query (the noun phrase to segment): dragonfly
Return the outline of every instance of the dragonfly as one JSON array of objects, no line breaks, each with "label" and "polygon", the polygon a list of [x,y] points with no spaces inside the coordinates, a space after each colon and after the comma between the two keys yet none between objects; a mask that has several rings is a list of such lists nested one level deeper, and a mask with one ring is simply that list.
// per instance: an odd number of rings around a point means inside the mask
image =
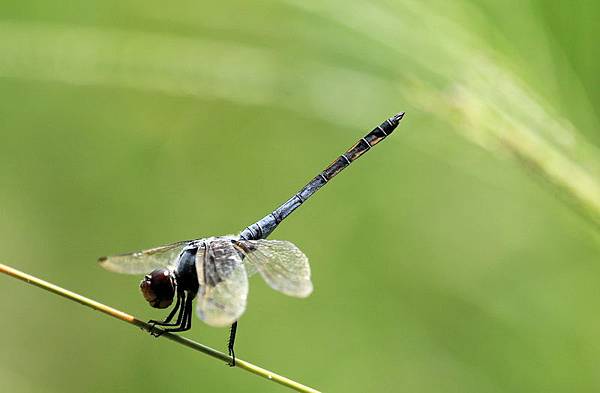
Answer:
[{"label": "dragonfly", "polygon": [[289,296],[304,298],[310,295],[313,290],[310,267],[307,256],[295,245],[288,241],[266,239],[280,223],[346,167],[388,136],[396,129],[404,116],[403,111],[386,120],[358,141],[289,199],[263,218],[247,227],[238,234],[187,240],[135,252],[99,258],[99,265],[112,272],[128,274],[145,274],[140,284],[142,295],[152,308],[165,309],[176,303],[164,320],[149,320],[152,327],[151,334],[157,337],[166,332],[182,332],[191,329],[193,310],[193,300],[196,300],[196,315],[207,324],[216,327],[231,326],[228,344],[228,351],[231,358],[231,366],[235,365],[234,343],[239,319],[245,311],[249,287],[248,278],[257,273],[273,289]]}]

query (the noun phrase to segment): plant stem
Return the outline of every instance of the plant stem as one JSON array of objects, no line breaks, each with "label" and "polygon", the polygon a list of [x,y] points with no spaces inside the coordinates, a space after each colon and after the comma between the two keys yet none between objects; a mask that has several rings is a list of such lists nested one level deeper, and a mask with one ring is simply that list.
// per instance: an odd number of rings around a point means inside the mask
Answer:
[{"label": "plant stem", "polygon": [[[150,332],[153,328],[156,331],[158,329],[128,314],[68,290],[25,273],[3,264],[0,264],[0,272],[48,291],[91,308],[118,319],[136,326]],[[243,360],[236,358],[236,367],[240,368],[267,379],[285,386],[300,392],[319,393],[319,391],[282,376]],[[230,356],[204,345],[178,335],[172,334],[168,332],[164,332],[161,336],[179,344],[183,345],[229,364],[233,360]]]}]

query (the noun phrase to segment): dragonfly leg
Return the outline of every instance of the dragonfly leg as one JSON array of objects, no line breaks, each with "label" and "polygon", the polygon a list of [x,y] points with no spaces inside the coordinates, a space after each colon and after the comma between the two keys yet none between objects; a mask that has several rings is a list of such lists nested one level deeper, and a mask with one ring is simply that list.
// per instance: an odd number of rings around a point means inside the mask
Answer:
[{"label": "dragonfly leg", "polygon": [[193,296],[186,296],[185,302],[183,308],[183,320],[181,324],[177,327],[172,329],[163,329],[161,334],[165,332],[180,332],[189,330],[191,327],[192,305],[193,300]]},{"label": "dragonfly leg", "polygon": [[[186,299],[186,293],[184,292],[180,295],[178,295],[178,300],[179,312],[176,323],[161,323],[163,322],[156,323],[156,321],[150,321],[153,327],[153,328],[157,325],[162,327],[167,326],[174,326],[181,327],[185,321],[185,304],[187,304]],[[156,337],[160,337],[164,332],[170,330],[164,329],[158,329],[151,331],[151,334]]]},{"label": "dragonfly leg", "polygon": [[228,365],[231,367],[235,367],[236,363],[234,347],[237,330],[237,326],[238,322],[237,321],[232,324],[228,343],[228,352],[232,359],[231,363]]},{"label": "dragonfly leg", "polygon": [[181,316],[181,309],[180,309],[182,301],[182,297],[184,297],[184,294],[178,293],[177,298],[177,300],[175,306],[165,320],[161,321],[153,320],[148,321],[149,324],[161,326],[178,326],[180,323],[180,319],[178,316],[178,322],[174,323],[170,323],[171,321],[174,317],[178,310],[179,311]]}]

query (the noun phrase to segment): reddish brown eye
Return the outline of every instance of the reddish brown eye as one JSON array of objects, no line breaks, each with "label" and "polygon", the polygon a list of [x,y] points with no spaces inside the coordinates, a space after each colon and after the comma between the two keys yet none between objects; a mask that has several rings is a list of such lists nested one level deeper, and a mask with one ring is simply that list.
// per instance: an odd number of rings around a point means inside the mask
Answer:
[{"label": "reddish brown eye", "polygon": [[149,302],[152,307],[159,308],[166,308],[170,306],[173,300],[175,293],[175,284],[171,272],[167,269],[157,269],[144,277],[140,284],[140,288],[145,299]]}]

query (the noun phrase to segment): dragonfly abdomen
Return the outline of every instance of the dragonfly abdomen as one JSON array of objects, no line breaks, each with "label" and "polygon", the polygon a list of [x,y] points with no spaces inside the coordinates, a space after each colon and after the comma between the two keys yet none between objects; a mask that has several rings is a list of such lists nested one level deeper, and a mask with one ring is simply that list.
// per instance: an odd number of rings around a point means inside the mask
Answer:
[{"label": "dragonfly abdomen", "polygon": [[404,115],[404,111],[384,121],[376,127],[340,156],[298,192],[274,211],[257,222],[244,229],[240,235],[242,239],[250,240],[263,239],[267,237],[277,226],[282,221],[335,176],[361,156],[392,133],[399,124]]}]

